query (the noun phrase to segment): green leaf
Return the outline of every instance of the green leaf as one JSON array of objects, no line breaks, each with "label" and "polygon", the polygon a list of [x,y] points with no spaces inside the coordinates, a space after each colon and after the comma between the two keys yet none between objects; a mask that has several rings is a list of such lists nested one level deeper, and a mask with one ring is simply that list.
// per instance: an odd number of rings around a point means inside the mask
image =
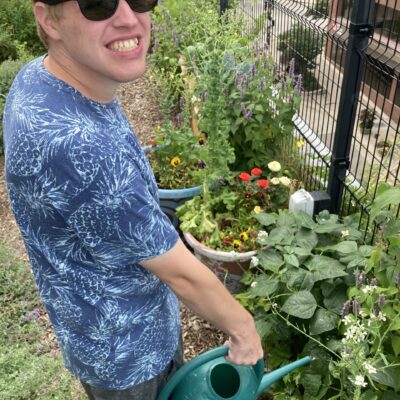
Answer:
[{"label": "green leaf", "polygon": [[316,374],[304,373],[303,373],[300,378],[300,382],[304,387],[305,392],[304,393],[304,398],[307,399],[315,398],[317,395],[321,386],[321,376]]},{"label": "green leaf", "polygon": [[295,213],[294,214],[295,220],[299,227],[303,227],[306,228],[311,229],[315,228],[317,224],[314,221],[312,217],[308,214],[302,211],[300,211]]},{"label": "green leaf", "polygon": [[314,231],[311,231],[306,229],[302,229],[296,233],[294,242],[293,244],[306,250],[312,251],[317,245],[318,243],[318,237]]},{"label": "green leaf", "polygon": [[284,226],[280,226],[276,228],[275,228],[270,232],[269,236],[264,242],[265,244],[274,246],[278,244],[283,245],[290,245],[292,244],[293,236],[293,232],[291,228]]},{"label": "green leaf", "polygon": [[310,335],[318,335],[322,333],[330,331],[336,328],[338,317],[334,314],[324,309],[318,309],[312,318],[310,322]]},{"label": "green leaf", "polygon": [[278,273],[280,268],[283,264],[283,259],[281,255],[277,252],[271,249],[266,249],[268,250],[261,251],[259,252],[257,257],[258,257],[260,264],[260,265],[264,270],[269,271],[267,270],[274,272],[274,273]]},{"label": "green leaf", "polygon": [[255,321],[257,333],[258,333],[262,341],[264,337],[266,337],[271,335],[272,327],[271,329],[271,324],[268,320],[262,319],[256,319]]},{"label": "green leaf", "polygon": [[333,250],[344,255],[352,254],[356,254],[358,249],[358,246],[356,242],[352,241],[345,241],[338,243],[335,245],[328,248]]},{"label": "green leaf", "polygon": [[391,341],[392,346],[394,353],[395,353],[396,357],[400,354],[400,336],[396,335],[397,336],[392,336]]},{"label": "green leaf", "polygon": [[288,271],[287,274],[287,284],[290,289],[301,290],[306,290],[311,291],[314,285],[314,281],[311,273],[302,269],[298,269],[300,270]]},{"label": "green leaf", "polygon": [[297,257],[293,254],[284,254],[284,260],[286,264],[296,267],[299,267],[299,261]]},{"label": "green leaf", "polygon": [[344,225],[336,223],[325,223],[317,226],[314,230],[314,232],[321,234],[322,233],[333,233],[339,230],[344,228]]},{"label": "green leaf", "polygon": [[255,214],[255,216],[256,220],[262,224],[264,226],[269,226],[275,223],[277,219],[277,215],[272,213],[265,213],[261,212],[263,213]]},{"label": "green leaf", "polygon": [[317,305],[316,301],[313,295],[308,291],[299,291],[299,292],[290,296],[285,302],[282,307],[282,311],[290,315],[297,317],[301,319],[308,319],[312,317],[316,309]]},{"label": "green leaf", "polygon": [[344,270],[344,267],[339,261],[329,257],[319,255],[315,255],[309,260],[304,264],[313,274],[313,278],[315,282],[322,280],[345,276],[348,275]]},{"label": "green leaf", "polygon": [[346,294],[347,287],[344,285],[339,285],[341,286],[337,286],[335,291],[333,292],[328,296],[323,298],[323,305],[329,310],[339,315],[345,302],[347,301],[347,292]]},{"label": "green leaf", "polygon": [[391,187],[386,190],[375,198],[371,208],[370,219],[374,220],[378,213],[379,213],[386,207],[390,205],[396,205],[400,204],[400,188],[395,187]]},{"label": "green leaf", "polygon": [[249,293],[254,296],[257,296],[262,297],[272,295],[276,290],[277,289],[279,284],[279,280],[276,278],[272,278],[266,275],[259,275],[254,281],[249,290]]},{"label": "green leaf", "polygon": [[385,369],[379,370],[374,374],[371,374],[371,377],[374,381],[392,388],[396,391],[400,388],[400,382],[399,378],[400,374],[400,367],[386,367]]}]

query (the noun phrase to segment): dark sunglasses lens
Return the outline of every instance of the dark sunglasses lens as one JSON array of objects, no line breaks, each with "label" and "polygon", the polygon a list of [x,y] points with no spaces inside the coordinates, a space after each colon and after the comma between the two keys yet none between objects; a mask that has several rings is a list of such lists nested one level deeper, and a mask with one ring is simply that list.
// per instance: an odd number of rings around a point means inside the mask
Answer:
[{"label": "dark sunglasses lens", "polygon": [[[82,13],[86,18],[90,20],[97,21],[104,20],[110,18],[115,12],[118,6],[118,0],[78,0],[79,6]],[[157,4],[158,0],[126,0],[133,11],[141,13],[151,11]]]},{"label": "dark sunglasses lens", "polygon": [[128,4],[129,4],[133,11],[141,13],[150,11],[156,7],[158,0],[127,0]]},{"label": "dark sunglasses lens", "polygon": [[86,18],[90,20],[97,21],[104,20],[110,18],[115,12],[118,5],[118,0],[78,0],[79,7],[82,13]]}]

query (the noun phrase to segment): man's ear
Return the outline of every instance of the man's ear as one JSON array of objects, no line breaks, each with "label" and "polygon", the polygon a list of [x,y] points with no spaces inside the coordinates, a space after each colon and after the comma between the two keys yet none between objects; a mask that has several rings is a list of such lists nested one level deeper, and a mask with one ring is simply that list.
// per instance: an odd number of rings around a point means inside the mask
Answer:
[{"label": "man's ear", "polygon": [[60,38],[58,31],[58,26],[57,22],[49,14],[49,10],[47,5],[39,1],[34,3],[33,8],[34,14],[36,18],[38,23],[49,38],[56,40]]}]

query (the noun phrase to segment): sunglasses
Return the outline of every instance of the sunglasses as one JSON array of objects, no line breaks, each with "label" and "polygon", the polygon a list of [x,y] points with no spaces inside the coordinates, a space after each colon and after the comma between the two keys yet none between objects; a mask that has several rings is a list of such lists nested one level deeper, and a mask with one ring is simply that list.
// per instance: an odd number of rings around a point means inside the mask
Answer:
[{"label": "sunglasses", "polygon": [[[77,0],[81,12],[86,19],[93,21],[98,21],[105,20],[111,17],[116,11],[120,0]],[[158,0],[126,0],[131,9],[135,12],[140,13],[144,13],[153,10],[157,4]],[[50,5],[54,5],[62,3],[70,0],[38,0]]]}]

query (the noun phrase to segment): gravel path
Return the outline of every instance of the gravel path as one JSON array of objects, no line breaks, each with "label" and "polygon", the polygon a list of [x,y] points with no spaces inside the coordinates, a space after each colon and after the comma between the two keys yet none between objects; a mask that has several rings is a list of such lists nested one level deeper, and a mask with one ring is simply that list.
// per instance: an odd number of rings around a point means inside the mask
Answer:
[{"label": "gravel path", "polygon": [[[149,88],[146,77],[144,77],[132,83],[122,85],[119,91],[119,96],[121,104],[139,139],[142,144],[146,144],[153,134],[154,127],[161,122],[161,117],[155,95]],[[223,334],[195,315],[182,304],[182,325],[185,351],[184,352],[185,359],[188,360],[200,353],[224,343],[225,338]],[[1,159],[0,166],[0,241],[6,244],[13,252],[17,256],[28,263],[28,258],[17,226],[8,204],[8,200],[5,186],[3,161]],[[53,352],[58,352],[58,347],[48,321],[46,314],[42,308],[41,322],[48,327],[46,336],[42,340],[51,346]]]}]

